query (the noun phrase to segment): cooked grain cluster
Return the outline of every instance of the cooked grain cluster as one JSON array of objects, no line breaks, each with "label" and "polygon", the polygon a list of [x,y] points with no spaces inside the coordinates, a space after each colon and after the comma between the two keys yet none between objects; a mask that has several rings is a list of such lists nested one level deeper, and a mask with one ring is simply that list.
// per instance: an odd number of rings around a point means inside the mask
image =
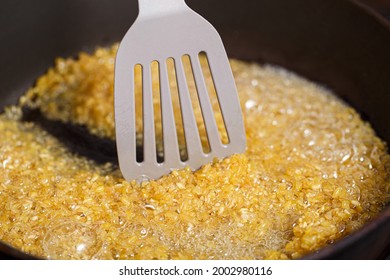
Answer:
[{"label": "cooked grain cluster", "polygon": [[334,242],[356,230],[380,212],[390,199],[390,157],[383,142],[376,136],[370,125],[362,121],[356,112],[332,95],[329,91],[283,69],[231,60],[245,119],[248,144],[246,153],[215,161],[194,172],[187,169],[175,171],[159,180],[141,183],[126,182],[110,164],[98,165],[86,158],[72,154],[60,141],[47,133],[35,123],[21,121],[21,106],[37,107],[48,118],[85,125],[92,134],[114,138],[113,106],[113,68],[116,46],[109,49],[98,49],[93,55],[83,54],[77,59],[58,59],[54,68],[50,69],[21,100],[21,105],[8,108],[0,117],[0,239],[23,251],[40,257],[58,259],[281,259],[298,258]]}]

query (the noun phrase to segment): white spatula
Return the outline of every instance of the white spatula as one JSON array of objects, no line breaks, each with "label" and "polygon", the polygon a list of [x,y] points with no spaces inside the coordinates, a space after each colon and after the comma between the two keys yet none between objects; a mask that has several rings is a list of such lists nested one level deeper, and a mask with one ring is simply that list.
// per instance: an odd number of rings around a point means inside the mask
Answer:
[{"label": "white spatula", "polygon": [[[139,13],[138,17],[125,36],[121,43],[116,57],[115,76],[115,106],[116,140],[120,168],[125,180],[133,180],[156,179],[174,170],[189,166],[193,171],[216,158],[222,158],[245,151],[246,141],[242,115],[236,88],[227,55],[220,37],[213,26],[187,6],[184,0],[139,0]],[[181,160],[166,63],[169,58],[174,58],[187,153],[187,160]],[[191,100],[182,60],[183,55],[189,55],[200,105],[206,129],[210,152],[206,154],[203,150]],[[160,163],[157,160],[154,114],[152,91],[151,64],[154,60],[159,63],[161,111],[164,161]],[[229,139],[229,143],[222,143],[198,56],[202,52],[206,52],[226,130]],[[143,162],[137,162],[136,149],[135,91],[134,70],[136,65],[142,65],[143,113]]]}]

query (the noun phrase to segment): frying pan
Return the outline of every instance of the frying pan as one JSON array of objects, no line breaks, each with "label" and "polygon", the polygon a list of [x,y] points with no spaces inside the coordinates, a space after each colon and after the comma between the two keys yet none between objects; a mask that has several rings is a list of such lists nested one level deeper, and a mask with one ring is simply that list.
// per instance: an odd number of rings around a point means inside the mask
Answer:
[{"label": "frying pan", "polygon": [[[221,0],[187,0],[188,4],[212,23],[221,33],[229,55],[240,59],[280,65],[321,84],[333,90],[344,100],[358,110],[365,120],[369,121],[383,140],[390,142],[389,112],[390,104],[390,27],[385,21],[365,7],[348,0],[224,0],[221,6]],[[138,9],[136,0],[81,0],[73,1],[59,0],[55,1],[49,0],[2,0],[0,13],[0,109],[9,104],[15,104],[28,87],[53,64],[54,58],[60,56],[74,56],[82,50],[90,50],[96,46],[105,46],[120,40],[136,17]],[[321,250],[305,257],[305,259],[375,259],[386,258],[390,251],[390,207],[387,207],[379,216],[355,233]],[[34,258],[0,242],[0,258],[12,258],[21,259]]]}]

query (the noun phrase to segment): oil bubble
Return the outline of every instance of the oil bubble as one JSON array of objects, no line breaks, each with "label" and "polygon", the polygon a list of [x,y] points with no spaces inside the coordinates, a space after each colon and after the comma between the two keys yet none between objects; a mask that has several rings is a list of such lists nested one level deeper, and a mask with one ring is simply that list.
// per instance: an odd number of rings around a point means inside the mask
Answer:
[{"label": "oil bubble", "polygon": [[102,248],[102,242],[97,237],[96,232],[89,226],[85,224],[69,220],[61,220],[50,226],[45,235],[43,241],[43,247],[46,254],[50,259],[90,259]]}]

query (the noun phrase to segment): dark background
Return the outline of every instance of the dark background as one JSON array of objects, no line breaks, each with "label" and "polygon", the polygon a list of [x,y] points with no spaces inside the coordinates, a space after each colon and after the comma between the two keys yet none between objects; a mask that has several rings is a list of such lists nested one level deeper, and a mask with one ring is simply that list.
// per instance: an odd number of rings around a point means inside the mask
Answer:
[{"label": "dark background", "polygon": [[376,10],[380,13],[386,17],[390,20],[390,0],[357,0],[360,2],[371,7]]}]

